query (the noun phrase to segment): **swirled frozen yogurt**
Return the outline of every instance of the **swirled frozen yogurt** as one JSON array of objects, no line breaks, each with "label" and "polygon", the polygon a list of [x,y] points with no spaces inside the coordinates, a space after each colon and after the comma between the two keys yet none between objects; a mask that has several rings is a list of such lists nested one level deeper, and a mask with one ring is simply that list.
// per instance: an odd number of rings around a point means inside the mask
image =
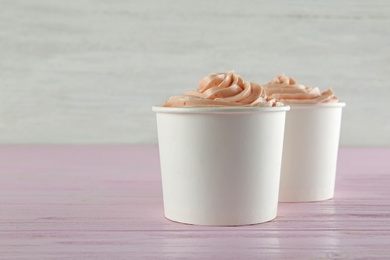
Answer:
[{"label": "swirled frozen yogurt", "polygon": [[272,99],[276,99],[285,104],[313,104],[333,102],[338,102],[338,99],[331,88],[323,92],[320,91],[318,87],[313,88],[299,84],[298,85],[294,78],[285,76],[286,75],[282,74],[276,77],[270,82],[262,86],[265,91],[267,96]]},{"label": "swirled frozen yogurt", "polygon": [[165,107],[206,107],[229,106],[256,106],[263,107],[282,106],[283,104],[274,98],[268,98],[264,90],[261,85],[253,82],[244,81],[242,77],[232,71],[233,72],[219,73],[213,73],[201,79],[196,90],[187,92],[183,95],[175,96],[170,97],[164,104]]}]

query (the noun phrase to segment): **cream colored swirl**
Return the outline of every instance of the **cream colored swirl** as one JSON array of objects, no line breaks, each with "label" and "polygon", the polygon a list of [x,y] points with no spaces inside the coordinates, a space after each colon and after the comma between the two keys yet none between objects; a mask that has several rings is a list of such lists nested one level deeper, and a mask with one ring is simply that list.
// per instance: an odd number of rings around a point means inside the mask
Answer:
[{"label": "cream colored swirl", "polygon": [[265,85],[263,87],[268,97],[276,99],[285,104],[312,104],[332,102],[338,102],[338,99],[331,88],[321,93],[318,87],[313,88],[299,84],[298,85],[294,78],[285,76],[286,75],[282,74],[274,78],[272,81]]},{"label": "cream colored swirl", "polygon": [[284,104],[278,102],[273,98],[268,98],[265,96],[265,92],[260,84],[244,81],[243,78],[234,72],[228,72],[224,73],[213,73],[200,80],[197,90],[193,91],[189,91],[182,95],[170,97],[164,105],[166,107],[201,107],[234,106],[262,106],[260,107],[280,106]]}]

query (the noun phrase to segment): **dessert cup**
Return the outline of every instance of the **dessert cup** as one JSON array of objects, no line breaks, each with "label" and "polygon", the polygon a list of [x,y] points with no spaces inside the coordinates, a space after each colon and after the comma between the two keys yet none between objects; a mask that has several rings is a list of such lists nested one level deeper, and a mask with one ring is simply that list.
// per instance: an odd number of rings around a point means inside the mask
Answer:
[{"label": "dessert cup", "polygon": [[285,117],[288,106],[274,107],[219,107],[187,108],[154,106],[152,111],[156,111],[163,192],[164,210],[166,218],[177,222],[202,225],[224,225],[228,226],[254,224],[269,221],[276,217],[278,200],[281,160],[283,144]]},{"label": "dessert cup", "polygon": [[318,201],[330,199],[334,196],[336,169],[342,111],[346,103],[323,103],[319,104],[298,104],[290,105],[291,109],[286,116],[286,120],[281,174],[279,200],[281,202],[303,202]]}]

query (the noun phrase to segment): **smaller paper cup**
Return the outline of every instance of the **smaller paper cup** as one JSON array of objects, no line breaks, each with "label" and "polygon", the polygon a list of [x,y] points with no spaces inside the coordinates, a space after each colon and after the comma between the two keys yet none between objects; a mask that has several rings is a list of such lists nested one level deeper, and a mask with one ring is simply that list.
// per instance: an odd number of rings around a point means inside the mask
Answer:
[{"label": "smaller paper cup", "polygon": [[336,170],[342,110],[346,103],[328,103],[324,104],[304,104],[290,105],[291,109],[286,117],[284,144],[281,174],[279,200],[281,202],[303,202],[318,201],[331,199],[334,195]]},{"label": "smaller paper cup", "polygon": [[242,225],[260,223],[272,220],[276,217],[277,211],[281,160],[283,143],[285,116],[288,106],[278,107],[232,107],[196,108],[175,108],[155,106],[152,110],[156,112],[162,178],[164,209],[166,218],[174,221],[191,224],[208,225]]}]

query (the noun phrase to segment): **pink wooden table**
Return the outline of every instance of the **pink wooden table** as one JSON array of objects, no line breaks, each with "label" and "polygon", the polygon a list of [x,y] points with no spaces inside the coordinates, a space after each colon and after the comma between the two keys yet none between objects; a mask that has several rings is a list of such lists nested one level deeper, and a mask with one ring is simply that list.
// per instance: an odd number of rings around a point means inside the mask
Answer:
[{"label": "pink wooden table", "polygon": [[156,259],[167,258],[188,259],[192,258],[221,259],[361,259],[369,258],[390,259],[390,148],[341,148],[339,155],[338,173],[335,199],[329,201],[314,203],[280,203],[277,220],[263,224],[239,227],[211,227],[187,225],[171,222],[163,217],[162,195],[159,168],[158,151],[156,146],[4,146],[0,147],[0,259],[43,259],[50,258],[73,259]]}]

